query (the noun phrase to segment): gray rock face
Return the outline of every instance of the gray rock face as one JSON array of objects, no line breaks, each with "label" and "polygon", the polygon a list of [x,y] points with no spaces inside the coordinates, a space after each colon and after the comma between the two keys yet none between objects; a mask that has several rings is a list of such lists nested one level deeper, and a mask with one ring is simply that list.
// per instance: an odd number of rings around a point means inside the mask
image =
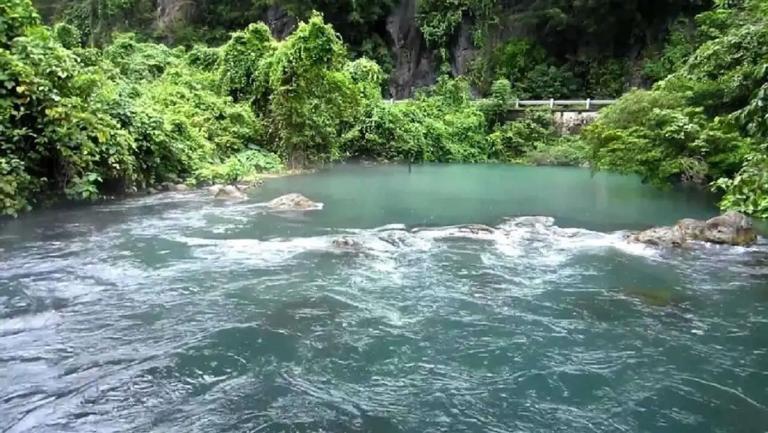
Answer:
[{"label": "gray rock face", "polygon": [[452,46],[451,51],[452,60],[451,65],[453,74],[457,76],[462,75],[466,75],[470,70],[471,63],[475,58],[478,51],[473,42],[472,25],[470,18],[465,16],[461,22],[456,43]]},{"label": "gray rock face", "polygon": [[681,219],[674,227],[657,227],[629,236],[630,241],[643,243],[656,246],[671,247],[683,246],[690,241],[696,241],[737,246],[745,246],[754,243],[757,239],[757,235],[749,218],[739,212],[728,212],[720,216],[703,221],[692,219]]},{"label": "gray rock face", "polygon": [[179,24],[190,22],[197,12],[197,2],[186,0],[157,0],[156,18],[155,23],[159,30],[164,30]]},{"label": "gray rock face", "polygon": [[416,21],[416,14],[417,0],[402,0],[387,19],[386,28],[392,40],[392,50],[394,58],[394,68],[390,80],[389,89],[392,97],[399,99],[411,97],[415,88],[431,85],[435,82],[437,65],[435,53],[428,48]]},{"label": "gray rock face", "polygon": [[268,9],[263,18],[264,23],[269,27],[275,38],[282,40],[292,33],[297,26],[297,19],[293,16],[287,13],[284,9],[277,5],[271,5]]},{"label": "gray rock face", "polygon": [[218,200],[227,200],[232,201],[243,200],[248,197],[236,187],[232,185],[225,185],[227,186],[220,187],[215,194],[215,198]]},{"label": "gray rock face", "polygon": [[271,210],[288,211],[303,211],[320,209],[322,205],[313,201],[302,195],[297,193],[291,193],[274,199],[266,204]]}]

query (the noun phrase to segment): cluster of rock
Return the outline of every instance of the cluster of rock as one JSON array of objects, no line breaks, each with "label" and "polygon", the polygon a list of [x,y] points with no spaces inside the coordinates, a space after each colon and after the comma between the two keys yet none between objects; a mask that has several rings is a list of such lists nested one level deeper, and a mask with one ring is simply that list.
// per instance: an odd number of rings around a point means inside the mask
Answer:
[{"label": "cluster of rock", "polygon": [[208,192],[210,193],[218,200],[236,201],[245,200],[247,197],[245,193],[245,189],[237,186],[238,185],[214,185],[208,188]]},{"label": "cluster of rock", "polygon": [[[669,227],[658,227],[631,234],[627,237],[626,242],[636,242],[658,247],[676,247],[693,246],[692,242],[739,246],[747,246],[756,242],[758,237],[750,219],[744,215],[737,212],[729,212],[705,221],[692,219],[684,219]],[[553,219],[549,217],[519,217],[496,228],[480,224],[468,224],[436,229],[424,228],[412,229],[409,233],[432,239],[467,238],[482,240],[502,238],[519,231],[534,239],[541,233],[546,239],[553,234],[567,238],[579,235],[580,229],[561,229],[553,226]],[[367,247],[364,241],[355,237],[344,235],[331,240],[331,247],[337,251],[358,253],[366,251]],[[377,239],[396,247],[403,247],[403,240],[396,235],[405,232],[394,230],[379,235]]]},{"label": "cluster of rock", "polygon": [[[272,211],[304,211],[321,209],[323,204],[315,202],[300,194],[296,193],[291,193],[276,198],[266,203],[265,206]],[[208,188],[209,192],[218,200],[238,201],[248,198],[245,193],[248,188],[241,185],[215,185]]]},{"label": "cluster of rock", "polygon": [[[736,246],[746,246],[757,242],[757,234],[749,218],[739,212],[728,212],[722,215],[706,220],[682,219],[673,226],[656,227],[643,231],[630,234],[626,239],[630,242],[635,242],[660,247],[682,247],[693,241]],[[291,193],[276,198],[266,203],[265,207],[272,211],[305,211],[322,209],[323,205],[297,193]],[[247,199],[246,192],[252,185],[214,185],[207,189],[217,200],[238,201]],[[455,236],[482,237],[495,234],[496,229],[484,225],[469,224],[454,227],[450,232],[443,234],[448,237]],[[364,246],[356,239],[344,236],[332,241],[333,247],[346,251],[360,251]],[[157,186],[161,191],[180,192],[191,190],[187,185],[167,182]],[[149,192],[158,192],[152,188]]]},{"label": "cluster of rock", "polygon": [[660,247],[677,247],[684,246],[691,241],[695,241],[738,246],[752,245],[757,239],[757,234],[753,227],[750,219],[741,213],[735,212],[728,212],[722,215],[704,221],[692,219],[684,219],[679,221],[673,226],[654,228],[630,235],[628,239],[633,242],[637,242]]},{"label": "cluster of rock", "polygon": [[[155,194],[161,192],[185,192],[190,190],[190,187],[185,184],[178,184],[171,182],[166,182],[150,187],[142,192],[150,195]],[[131,191],[133,193],[137,193],[136,188]]]},{"label": "cluster of rock", "polygon": [[316,210],[322,208],[322,204],[315,202],[300,194],[296,193],[292,193],[290,194],[284,195],[269,201],[266,205],[269,209],[279,211],[297,211]]},{"label": "cluster of rock", "polygon": [[[244,199],[245,197],[244,192],[249,189],[260,184],[239,184],[235,185],[214,185],[207,188],[216,197],[222,190],[221,196],[216,198],[221,198],[229,196]],[[183,183],[164,182],[162,183],[146,189],[144,193],[152,195],[162,192],[186,192],[191,191],[195,188]]]}]

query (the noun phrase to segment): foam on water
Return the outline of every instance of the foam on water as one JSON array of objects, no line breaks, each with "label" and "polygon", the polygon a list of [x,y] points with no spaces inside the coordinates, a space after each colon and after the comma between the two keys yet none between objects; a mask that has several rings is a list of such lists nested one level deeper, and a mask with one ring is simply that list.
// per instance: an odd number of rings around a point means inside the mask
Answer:
[{"label": "foam on water", "polygon": [[624,253],[651,258],[659,257],[659,250],[642,244],[628,242],[626,232],[601,233],[583,229],[557,227],[551,217],[520,217],[508,219],[497,227],[476,226],[468,225],[407,229],[403,224],[394,224],[366,230],[360,229],[343,230],[335,235],[263,240],[251,239],[212,239],[177,236],[170,239],[194,248],[196,255],[201,258],[270,263],[276,263],[290,259],[303,252],[351,253],[334,245],[334,240],[342,238],[352,239],[359,244],[359,249],[354,252],[380,259],[397,255],[429,251],[439,246],[439,242],[454,239],[463,239],[473,241],[491,241],[496,250],[508,256],[523,256],[532,257],[536,260],[546,260],[553,264],[561,263],[570,256],[582,253],[586,250],[615,249]]}]

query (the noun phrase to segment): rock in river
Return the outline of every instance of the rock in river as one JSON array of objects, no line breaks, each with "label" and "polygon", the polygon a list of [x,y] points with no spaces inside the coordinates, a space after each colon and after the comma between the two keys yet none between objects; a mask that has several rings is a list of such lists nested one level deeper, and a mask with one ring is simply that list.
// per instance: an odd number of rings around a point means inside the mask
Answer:
[{"label": "rock in river", "polygon": [[742,214],[737,212],[728,212],[720,216],[709,219],[705,224],[704,232],[704,241],[721,244],[738,245],[749,245],[753,243],[757,240],[757,235],[749,218]]},{"label": "rock in river", "polygon": [[215,193],[215,198],[219,200],[243,200],[248,197],[235,186],[231,185],[227,185],[217,189],[219,190]]},{"label": "rock in river", "polygon": [[314,210],[322,208],[322,203],[317,203],[298,193],[291,193],[277,198],[267,203],[266,206],[273,210],[297,211]]},{"label": "rock in river", "polygon": [[656,246],[683,246],[689,241],[698,241],[721,244],[740,246],[750,245],[757,240],[757,235],[749,218],[739,212],[728,212],[722,215],[703,221],[692,219],[682,219],[673,227],[657,227],[634,234],[629,237],[630,241],[643,243]]},{"label": "rock in river", "polygon": [[664,247],[682,246],[686,241],[684,236],[677,226],[672,227],[657,227],[634,234],[629,237],[629,241],[642,243],[655,246]]},{"label": "rock in river", "polygon": [[168,190],[172,192],[185,192],[190,190],[190,189],[187,185],[183,184],[175,184],[170,186]]},{"label": "rock in river", "polygon": [[363,244],[359,241],[355,239],[350,237],[345,236],[332,240],[332,246],[340,250],[357,252],[363,250]]}]

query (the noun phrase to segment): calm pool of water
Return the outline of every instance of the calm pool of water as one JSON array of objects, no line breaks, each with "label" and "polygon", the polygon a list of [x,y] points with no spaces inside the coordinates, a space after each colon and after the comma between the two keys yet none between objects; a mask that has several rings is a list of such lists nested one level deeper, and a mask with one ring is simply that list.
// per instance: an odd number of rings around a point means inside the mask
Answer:
[{"label": "calm pool of water", "polygon": [[[216,203],[206,192],[172,193],[93,206],[33,213],[0,226],[0,432],[461,432],[766,432],[768,424],[768,245],[764,239],[751,248],[706,247],[664,252],[623,242],[624,231],[671,223],[682,217],[704,218],[717,214],[712,198],[693,191],[661,191],[640,184],[636,178],[599,174],[580,169],[453,165],[401,167],[339,167],[310,175],[273,179],[242,203]],[[305,213],[270,214],[259,204],[286,192],[299,192],[325,204],[324,210]],[[336,250],[331,242],[342,235],[363,245],[358,252]],[[471,232],[454,227],[459,224],[486,224],[494,229]]]}]

